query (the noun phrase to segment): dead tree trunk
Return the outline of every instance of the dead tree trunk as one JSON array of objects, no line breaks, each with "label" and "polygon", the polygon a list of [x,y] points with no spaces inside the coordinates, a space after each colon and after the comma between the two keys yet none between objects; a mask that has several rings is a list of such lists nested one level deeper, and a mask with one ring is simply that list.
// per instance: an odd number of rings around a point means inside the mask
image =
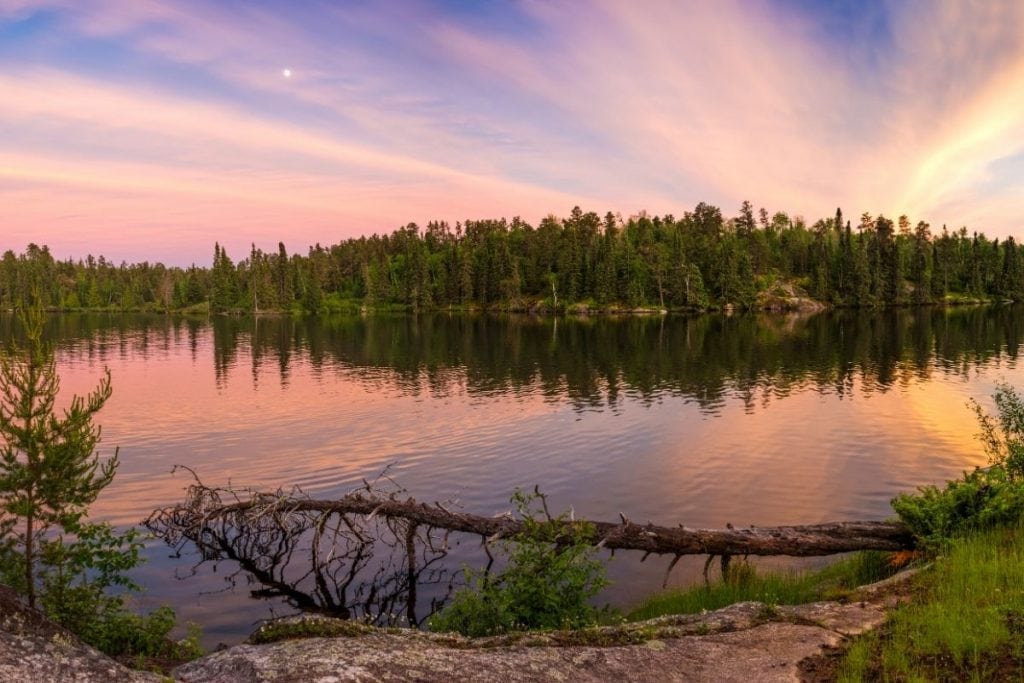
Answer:
[{"label": "dead tree trunk", "polygon": [[[894,551],[914,548],[914,539],[908,529],[900,523],[871,521],[837,522],[808,525],[714,529],[699,529],[633,523],[623,516],[621,522],[548,522],[561,525],[561,532],[566,540],[584,532],[595,545],[614,550],[638,550],[648,554],[677,556],[703,554],[723,556],[740,555],[820,556],[862,550]],[[425,504],[409,498],[403,500],[355,493],[335,500],[319,500],[278,494],[254,494],[246,500],[221,505],[219,497],[206,496],[202,490],[190,490],[189,497],[184,503],[155,512],[146,525],[162,534],[197,539],[210,524],[227,524],[243,529],[249,521],[264,515],[315,514],[363,515],[402,519],[416,525],[478,535],[488,540],[513,538],[523,530],[523,522],[510,516],[487,517],[451,510],[439,504]]]}]

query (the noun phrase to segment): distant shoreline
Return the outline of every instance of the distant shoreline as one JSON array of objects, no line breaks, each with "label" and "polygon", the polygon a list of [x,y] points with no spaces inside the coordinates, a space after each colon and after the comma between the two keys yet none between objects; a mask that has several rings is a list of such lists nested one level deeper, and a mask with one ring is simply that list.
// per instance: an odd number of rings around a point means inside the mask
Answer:
[{"label": "distant shoreline", "polygon": [[[539,301],[531,305],[515,304],[499,304],[487,306],[469,305],[420,308],[398,304],[370,305],[359,302],[351,302],[316,312],[273,309],[254,311],[242,308],[210,312],[209,307],[202,304],[185,308],[162,309],[153,307],[74,307],[45,307],[46,312],[52,314],[87,313],[119,314],[128,313],[181,316],[186,317],[222,317],[247,318],[313,317],[339,315],[392,314],[517,314],[550,317],[644,317],[678,315],[765,313],[803,313],[810,314],[833,310],[862,311],[880,311],[900,309],[947,308],[1012,305],[1019,302],[1007,299],[949,297],[945,300],[919,303],[881,304],[860,306],[831,304],[804,297],[771,300],[751,306],[715,305],[699,308],[647,306],[630,307],[623,305],[599,306],[583,303],[553,306]],[[15,308],[0,308],[1,313],[14,314]]]}]

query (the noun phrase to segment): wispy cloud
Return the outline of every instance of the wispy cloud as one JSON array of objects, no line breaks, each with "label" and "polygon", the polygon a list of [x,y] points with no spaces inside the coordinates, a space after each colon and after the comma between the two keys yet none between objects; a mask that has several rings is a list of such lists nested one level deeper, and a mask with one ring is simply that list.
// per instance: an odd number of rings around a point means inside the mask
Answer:
[{"label": "wispy cloud", "polygon": [[906,2],[869,5],[843,20],[856,28],[838,35],[834,15],[774,2],[619,3],[612,0],[528,2],[500,7],[503,17],[456,14],[430,2],[315,5],[98,0],[94,2],[0,0],[0,80],[0,196],[4,200],[5,248],[46,241],[60,254],[103,252],[130,258],[204,259],[214,238],[235,248],[284,239],[295,248],[417,221],[518,214],[532,220],[578,203],[597,210],[679,212],[704,199],[732,210],[743,199],[817,218],[840,205],[850,214],[865,210],[970,226],[1003,236],[1017,231],[1019,166],[999,161],[1024,152],[1024,6],[1011,2]]},{"label": "wispy cloud", "polygon": [[[854,45],[853,59],[839,59],[848,46],[820,32],[812,20],[783,14],[771,5],[746,2],[696,3],[648,2],[641,5],[604,2],[582,16],[571,3],[547,3],[537,7],[537,17],[561,39],[555,51],[540,53],[449,27],[443,40],[466,61],[536,94],[616,144],[621,154],[649,167],[643,183],[652,186],[651,175],[669,179],[690,202],[705,197],[734,204],[745,196],[767,205],[824,215],[838,203],[850,209],[933,216],[959,194],[971,195],[993,162],[1024,147],[1024,50],[1024,8],[1017,4],[905,3],[891,12],[892,40],[882,40],[870,50]],[[1003,233],[1014,227],[1008,215],[985,215],[988,228]]]}]

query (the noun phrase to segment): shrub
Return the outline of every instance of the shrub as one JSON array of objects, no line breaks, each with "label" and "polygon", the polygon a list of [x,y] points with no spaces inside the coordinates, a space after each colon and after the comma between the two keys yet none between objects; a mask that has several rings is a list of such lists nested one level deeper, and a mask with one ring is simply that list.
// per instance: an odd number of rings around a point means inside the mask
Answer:
[{"label": "shrub", "polygon": [[1012,387],[1000,383],[994,396],[998,416],[987,415],[978,403],[972,403],[981,427],[980,438],[990,459],[990,465],[985,468],[977,468],[941,488],[934,486],[921,487],[916,493],[899,495],[891,502],[895,511],[925,547],[934,550],[942,546],[950,539],[970,531],[1014,523],[1024,515],[1024,401]]},{"label": "shrub", "polygon": [[202,655],[203,651],[199,641],[200,629],[194,622],[187,625],[186,636],[178,641],[170,637],[177,624],[174,609],[164,605],[145,616],[129,612],[118,605],[111,612],[95,622],[93,631],[83,639],[105,652],[124,657],[167,659],[177,661],[194,659]]},{"label": "shrub", "polygon": [[526,494],[518,490],[511,498],[523,522],[523,532],[498,546],[508,563],[498,575],[466,569],[467,586],[456,593],[449,605],[429,623],[433,631],[457,632],[470,636],[484,636],[519,630],[578,628],[596,623],[598,612],[589,602],[606,584],[604,563],[595,558],[593,525],[572,521],[566,513],[552,518],[547,511],[546,501],[540,493]]},{"label": "shrub", "polygon": [[[138,589],[126,574],[140,563],[141,536],[133,528],[120,533],[106,523],[92,523],[88,517],[89,507],[112,481],[118,464],[117,452],[104,461],[98,457],[101,429],[92,421],[111,395],[110,374],[106,372],[95,390],[83,397],[74,396],[65,410],[56,409],[60,380],[52,347],[43,340],[44,313],[37,297],[34,305],[22,308],[19,318],[28,341],[24,348],[0,355],[0,580],[22,594],[30,607],[37,608],[87,642],[112,655],[175,656],[177,646],[167,637],[174,625],[174,612],[164,607],[145,618],[125,611],[123,592]],[[195,652],[190,645],[180,652]]]}]

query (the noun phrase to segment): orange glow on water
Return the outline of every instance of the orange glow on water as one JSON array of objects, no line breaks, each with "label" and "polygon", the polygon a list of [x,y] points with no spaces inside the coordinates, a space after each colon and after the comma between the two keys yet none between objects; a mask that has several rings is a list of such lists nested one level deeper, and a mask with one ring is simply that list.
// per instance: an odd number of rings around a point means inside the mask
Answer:
[{"label": "orange glow on water", "polygon": [[[509,510],[508,495],[518,487],[541,486],[559,510],[571,505],[582,518],[613,519],[622,511],[632,519],[701,526],[786,524],[888,517],[890,497],[984,463],[968,398],[987,402],[997,379],[1024,384],[1016,359],[1003,349],[1018,347],[1014,308],[880,313],[874,324],[850,325],[850,316],[758,317],[755,324],[710,316],[659,320],[586,321],[443,316],[334,319],[187,320],[178,318],[61,316],[53,321],[65,396],[90,390],[105,365],[111,369],[115,393],[102,414],[104,453],[122,447],[118,476],[93,507],[96,516],[122,525],[137,524],[155,508],[178,502],[191,479],[187,473],[170,474],[175,464],[192,467],[207,484],[303,490],[320,498],[342,495],[391,465],[390,474],[419,501],[456,499],[469,511],[487,515]],[[241,593],[196,597],[221,585],[209,568],[185,582],[169,580],[190,565],[154,543],[140,579],[148,588],[147,605],[172,600],[186,618],[196,618],[224,637],[236,640],[267,609]],[[619,605],[637,600],[662,582],[664,567],[622,559],[610,566],[617,583],[607,596]],[[680,563],[672,582],[685,584],[700,574],[700,561]],[[823,339],[848,341],[841,353]],[[935,347],[940,324],[943,351]]]}]

